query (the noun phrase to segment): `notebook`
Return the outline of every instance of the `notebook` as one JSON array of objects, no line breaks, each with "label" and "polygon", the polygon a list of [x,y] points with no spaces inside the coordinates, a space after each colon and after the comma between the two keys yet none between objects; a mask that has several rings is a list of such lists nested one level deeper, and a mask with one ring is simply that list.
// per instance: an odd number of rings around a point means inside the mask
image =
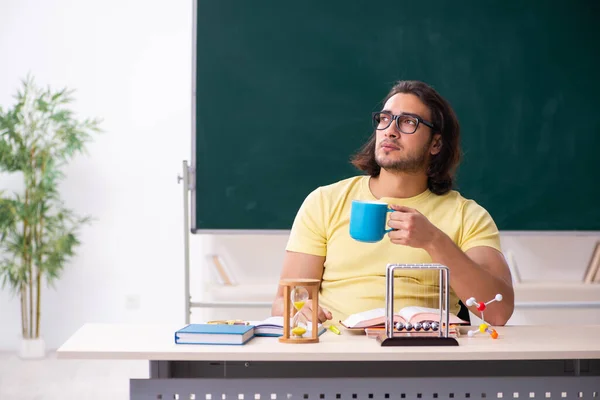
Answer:
[{"label": "notebook", "polygon": [[[361,329],[383,325],[385,325],[385,308],[378,308],[354,314],[351,315],[343,321],[340,321],[341,325],[349,329]],[[403,308],[393,315],[394,322],[410,323],[413,324],[417,322],[430,321],[439,321],[440,317],[439,309],[413,306]],[[449,313],[449,324],[468,324],[468,322],[458,318],[455,314]]]},{"label": "notebook", "polygon": [[208,344],[231,345],[241,345],[245,343],[254,336],[254,327],[250,325],[207,324],[190,324],[175,332],[175,344]]},{"label": "notebook", "polygon": [[[273,316],[261,321],[249,321],[250,325],[254,326],[254,330],[255,336],[264,336],[277,337],[283,335],[283,316]],[[312,334],[312,322],[307,323],[307,331],[302,337],[310,337]],[[319,336],[327,330],[322,324],[318,324],[318,334]]]}]

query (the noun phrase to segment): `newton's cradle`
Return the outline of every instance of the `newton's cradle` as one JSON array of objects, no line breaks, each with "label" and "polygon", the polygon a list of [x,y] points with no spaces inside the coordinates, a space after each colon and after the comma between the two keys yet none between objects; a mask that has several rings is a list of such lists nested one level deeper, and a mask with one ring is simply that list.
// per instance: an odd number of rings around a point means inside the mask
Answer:
[{"label": "newton's cradle", "polygon": [[[382,346],[458,346],[458,341],[449,335],[449,267],[439,264],[388,264],[386,269],[385,324],[385,333],[376,338]],[[398,322],[395,326],[393,322],[394,296],[394,272],[401,269],[422,269],[434,271],[439,271],[439,307],[440,312],[438,321],[430,321],[418,322],[413,325],[409,322],[405,323]],[[497,294],[495,298],[485,303],[479,302],[473,297],[467,299],[467,306],[477,306],[477,310],[481,312],[481,318],[483,322],[478,329],[469,331],[467,336],[471,337],[478,333],[488,333],[492,339],[498,338],[498,333],[484,319],[484,311],[490,303],[502,300],[502,294]],[[409,336],[411,331],[418,333],[422,331],[430,334],[418,336]],[[394,327],[399,332],[394,335]],[[437,331],[437,335],[431,333]]]}]

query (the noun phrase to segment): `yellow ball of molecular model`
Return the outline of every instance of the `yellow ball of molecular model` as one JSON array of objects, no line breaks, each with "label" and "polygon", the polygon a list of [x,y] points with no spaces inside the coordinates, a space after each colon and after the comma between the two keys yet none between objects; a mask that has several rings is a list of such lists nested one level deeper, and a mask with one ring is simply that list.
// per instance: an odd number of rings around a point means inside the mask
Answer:
[{"label": "yellow ball of molecular model", "polygon": [[484,312],[487,307],[487,305],[495,301],[499,302],[502,301],[503,297],[501,294],[497,294],[494,299],[487,302],[479,302],[473,297],[467,299],[466,305],[469,307],[476,306],[477,310],[481,312],[481,320],[484,322],[479,325],[478,329],[468,331],[468,336],[471,337],[478,333],[488,333],[492,339],[498,339],[498,334],[496,330],[490,327],[490,326],[485,320],[484,316]]}]

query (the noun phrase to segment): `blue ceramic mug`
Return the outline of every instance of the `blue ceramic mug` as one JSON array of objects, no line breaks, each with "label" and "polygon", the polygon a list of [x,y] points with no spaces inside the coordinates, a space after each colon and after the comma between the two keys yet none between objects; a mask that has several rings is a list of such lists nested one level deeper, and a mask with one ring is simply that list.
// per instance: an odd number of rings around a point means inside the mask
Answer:
[{"label": "blue ceramic mug", "polygon": [[350,236],[357,241],[372,243],[382,240],[385,234],[393,230],[392,228],[386,229],[386,225],[387,213],[393,211],[386,203],[377,201],[365,201],[353,200],[352,203],[350,219]]}]

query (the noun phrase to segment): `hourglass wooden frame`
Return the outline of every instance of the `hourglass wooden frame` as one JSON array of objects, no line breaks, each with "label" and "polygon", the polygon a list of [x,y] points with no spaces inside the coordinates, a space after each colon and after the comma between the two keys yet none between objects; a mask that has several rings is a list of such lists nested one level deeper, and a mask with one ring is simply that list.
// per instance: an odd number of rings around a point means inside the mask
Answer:
[{"label": "hourglass wooden frame", "polygon": [[[281,279],[279,283],[283,288],[283,305],[284,309],[283,316],[283,334],[278,340],[283,343],[315,343],[319,342],[318,333],[318,292],[321,281],[314,279]],[[290,335],[291,329],[290,323],[291,317],[291,311],[293,307],[290,300],[292,290],[297,287],[303,287],[307,289],[312,307],[312,316],[311,320],[312,326],[310,337],[294,337]]]}]

